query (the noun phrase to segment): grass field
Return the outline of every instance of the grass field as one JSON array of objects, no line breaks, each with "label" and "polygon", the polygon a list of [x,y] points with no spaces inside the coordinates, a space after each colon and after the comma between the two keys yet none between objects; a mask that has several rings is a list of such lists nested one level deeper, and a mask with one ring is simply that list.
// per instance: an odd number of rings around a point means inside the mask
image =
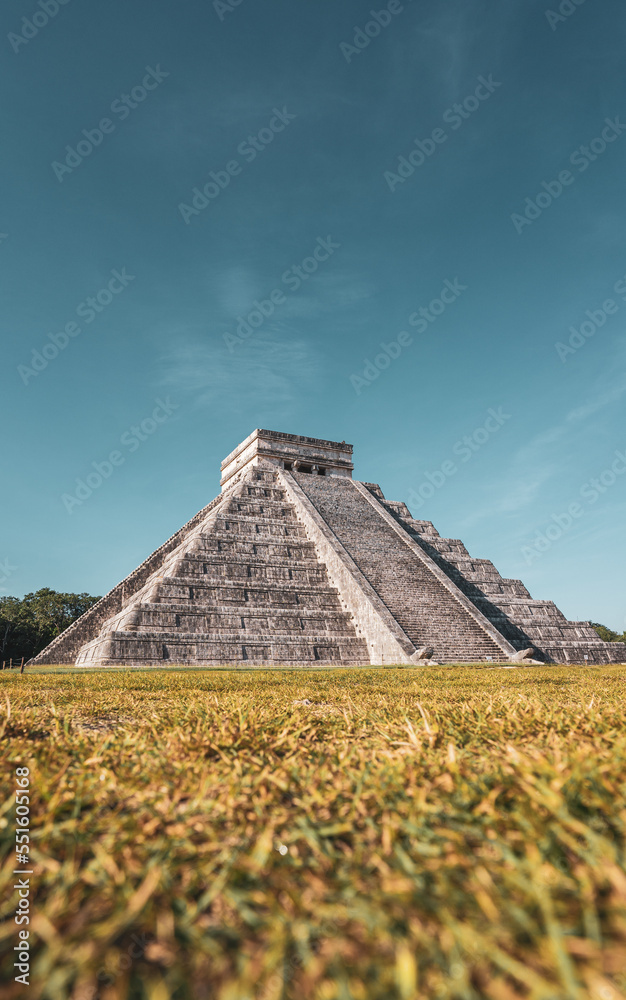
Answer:
[{"label": "grass field", "polygon": [[[2,997],[55,1000],[286,1000],[453,1000],[615,1000],[626,997],[626,734],[623,723],[626,668],[440,668],[318,671],[120,671],[81,673],[62,669],[0,676],[3,803],[0,819]],[[29,987],[14,982],[15,921],[15,768],[29,767],[31,862]]]}]

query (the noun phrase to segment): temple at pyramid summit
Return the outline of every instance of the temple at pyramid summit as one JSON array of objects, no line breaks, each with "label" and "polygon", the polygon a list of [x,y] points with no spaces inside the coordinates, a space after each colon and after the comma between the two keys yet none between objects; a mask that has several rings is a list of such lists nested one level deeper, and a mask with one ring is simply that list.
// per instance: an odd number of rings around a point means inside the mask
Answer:
[{"label": "temple at pyramid summit", "polygon": [[156,667],[172,665],[249,667],[492,662],[603,663],[626,662],[626,644],[602,642],[589,622],[569,622],[552,602],[533,599],[521,581],[502,578],[490,560],[472,557],[460,540],[441,538],[431,522],[413,518],[405,503],[387,500],[378,485],[353,480],[353,448],[349,444],[257,429],[222,462],[221,494],[30,662],[98,667],[118,665]]}]

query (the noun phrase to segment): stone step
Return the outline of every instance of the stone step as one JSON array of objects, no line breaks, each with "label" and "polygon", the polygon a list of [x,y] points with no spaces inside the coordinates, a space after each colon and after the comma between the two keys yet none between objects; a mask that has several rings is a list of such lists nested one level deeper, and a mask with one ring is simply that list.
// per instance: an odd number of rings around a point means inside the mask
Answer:
[{"label": "stone step", "polygon": [[[338,605],[336,609],[325,609],[321,612],[317,609],[298,606],[277,610],[267,609],[263,611],[251,610],[248,605],[243,605],[240,611],[235,609],[232,604],[214,605],[208,607],[190,607],[188,602],[184,603],[168,602],[168,612],[192,615],[201,615],[205,614],[230,616],[239,614],[246,615],[262,616],[278,614],[282,617],[309,618],[319,618],[321,614],[325,618],[335,618],[347,621],[352,621],[351,615]],[[163,608],[159,603],[144,602],[134,608],[135,612],[153,612],[163,614]]]},{"label": "stone step", "polygon": [[304,530],[295,518],[278,520],[259,517],[251,518],[240,515],[225,515],[216,520],[217,530],[223,535],[235,537],[239,535],[252,539],[256,536],[262,538],[290,538],[307,540]]},{"label": "stone step", "polygon": [[277,520],[292,520],[296,517],[292,506],[283,500],[276,500],[268,498],[258,499],[250,497],[239,497],[232,500],[223,516],[227,517],[231,515],[252,518],[261,518]]},{"label": "stone step", "polygon": [[81,649],[76,665],[87,666],[95,662],[105,666],[121,662],[133,666],[159,666],[192,663],[196,665],[278,665],[282,664],[301,665],[364,665],[370,662],[365,641],[353,638],[347,639],[323,636],[283,637],[276,639],[266,636],[245,636],[241,642],[229,636],[189,634],[177,632],[135,636],[122,632],[99,638]]},{"label": "stone step", "polygon": [[[498,601],[498,605],[505,614],[505,609],[515,610],[515,613],[522,615],[526,613],[531,617],[536,616],[542,617],[558,618],[562,620],[566,620],[560,611],[552,602],[542,601],[535,601],[531,598],[516,596],[508,596],[499,595],[501,599]],[[493,603],[492,599],[493,595],[484,595],[483,600],[487,603]],[[475,599],[478,601],[482,598],[478,597]]]},{"label": "stone step", "polygon": [[251,567],[258,567],[291,569],[308,568],[306,569],[323,568],[310,550],[305,557],[287,556],[272,556],[256,553],[235,551],[231,553],[214,552],[210,553],[200,553],[189,551],[180,557],[180,564],[185,564],[189,569],[193,569],[192,575],[196,574],[195,566],[202,567],[220,567],[228,565],[233,565]]},{"label": "stone step", "polygon": [[[254,511],[250,509],[237,509],[231,502],[223,507],[217,517],[217,521],[230,520],[240,520],[244,522],[265,521],[273,523],[281,523],[286,520],[291,522],[295,517],[293,509],[289,508],[288,504],[284,500],[271,511],[267,505],[264,510]],[[239,507],[243,507],[242,503]]]},{"label": "stone step", "polygon": [[236,610],[232,608],[218,610],[174,608],[170,604],[165,611],[157,605],[144,605],[132,614],[132,623],[114,630],[139,632],[150,631],[171,631],[179,629],[189,633],[195,632],[229,634],[234,631],[246,634],[271,635],[279,633],[302,634],[343,634],[348,637],[354,634],[354,627],[349,615],[341,612],[287,609],[283,611],[267,613],[253,612],[248,609]]},{"label": "stone step", "polygon": [[138,636],[142,638],[154,635],[176,635],[213,636],[223,639],[236,639],[241,642],[279,637],[299,641],[302,637],[312,641],[320,639],[326,641],[330,638],[348,642],[354,638],[353,629],[349,623],[342,622],[335,628],[324,627],[329,624],[319,620],[305,619],[305,628],[296,622],[279,622],[268,627],[253,617],[239,616],[237,622],[231,626],[222,618],[219,623],[214,623],[210,620],[194,622],[185,615],[179,615],[180,625],[176,625],[176,619],[158,624],[148,622],[112,630],[110,634]]},{"label": "stone step", "polygon": [[314,563],[299,565],[296,561],[288,565],[274,564],[267,565],[260,560],[254,563],[250,561],[240,562],[233,560],[211,563],[204,561],[196,561],[184,556],[176,569],[177,578],[186,578],[203,579],[207,582],[219,582],[223,580],[242,581],[252,580],[263,581],[273,585],[286,582],[303,583],[309,585],[317,583],[324,584],[328,582],[326,571],[324,567]]},{"label": "stone step", "polygon": [[211,535],[204,535],[195,540],[193,547],[188,554],[194,556],[201,557],[203,553],[210,554],[236,555],[243,558],[249,556],[257,556],[261,558],[273,560],[286,559],[295,559],[301,562],[310,560],[317,561],[314,544],[304,540],[282,541],[262,541],[257,537],[249,539],[242,537],[234,538],[232,533],[215,533]]},{"label": "stone step", "polygon": [[186,602],[207,607],[222,605],[251,606],[296,607],[340,609],[338,593],[336,589],[327,585],[315,587],[286,582],[272,587],[256,584],[252,580],[244,586],[234,581],[222,580],[219,585],[201,582],[196,578],[183,578],[169,577],[162,580],[158,586],[158,594],[151,598],[151,603],[164,604]]},{"label": "stone step", "polygon": [[578,643],[560,642],[561,643],[548,642],[540,647],[542,652],[549,660],[556,663],[591,664],[626,663],[626,644],[601,642],[597,645],[581,639]]},{"label": "stone step", "polygon": [[281,501],[285,500],[285,491],[279,487],[256,485],[245,485],[241,497],[251,497],[264,498]]}]

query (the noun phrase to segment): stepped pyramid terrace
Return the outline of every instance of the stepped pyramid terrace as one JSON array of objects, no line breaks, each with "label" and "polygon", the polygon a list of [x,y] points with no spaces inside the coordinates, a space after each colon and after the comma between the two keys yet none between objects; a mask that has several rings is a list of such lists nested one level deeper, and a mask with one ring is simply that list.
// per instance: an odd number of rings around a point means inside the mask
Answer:
[{"label": "stepped pyramid terrace", "polygon": [[533,599],[521,581],[502,578],[491,561],[472,557],[460,540],[441,538],[431,522],[414,519],[404,503],[387,500],[378,485],[353,480],[352,445],[257,429],[222,462],[221,494],[30,662],[44,664],[74,663],[80,666],[260,666],[287,665],[298,666],[533,661],[599,665],[626,661],[626,644],[602,642],[589,622],[569,622],[552,602]]}]

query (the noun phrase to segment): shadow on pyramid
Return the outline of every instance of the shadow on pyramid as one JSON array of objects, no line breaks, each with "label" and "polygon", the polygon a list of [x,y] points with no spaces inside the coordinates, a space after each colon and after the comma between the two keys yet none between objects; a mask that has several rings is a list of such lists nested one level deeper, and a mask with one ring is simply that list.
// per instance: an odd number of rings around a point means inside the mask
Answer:
[{"label": "shadow on pyramid", "polygon": [[461,541],[441,538],[430,521],[414,520],[405,504],[386,500],[378,485],[353,481],[352,445],[257,429],[222,462],[221,494],[30,662],[34,664],[74,664],[84,667],[127,666],[361,666],[373,664],[520,663],[544,662],[601,664],[626,661],[625,644],[602,642],[589,622],[569,622],[552,602],[533,600],[521,581],[503,579],[490,561],[472,558]]}]

